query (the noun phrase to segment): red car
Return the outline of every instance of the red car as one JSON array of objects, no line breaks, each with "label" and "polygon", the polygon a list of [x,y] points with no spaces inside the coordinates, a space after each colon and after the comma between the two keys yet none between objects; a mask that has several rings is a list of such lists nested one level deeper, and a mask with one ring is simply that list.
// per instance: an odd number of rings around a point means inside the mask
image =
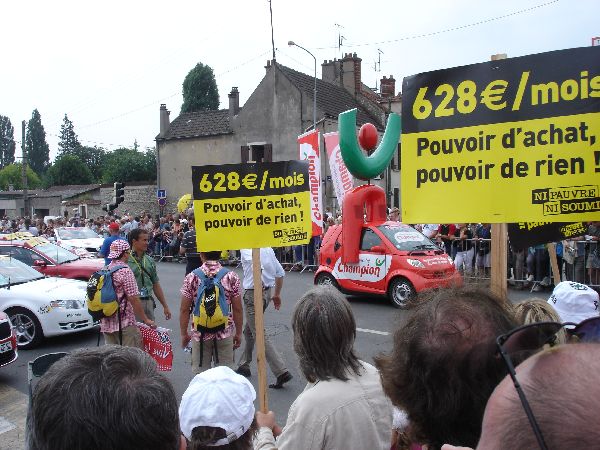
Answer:
[{"label": "red car", "polygon": [[9,235],[0,235],[0,255],[8,255],[34,268],[40,272],[48,276],[61,277],[88,281],[92,273],[98,270],[104,266],[104,259],[96,258],[81,258],[73,253],[41,237],[35,237],[26,233],[16,233]]},{"label": "red car", "polygon": [[7,314],[0,311],[0,367],[11,363],[16,360],[18,356],[17,345],[17,336],[15,328],[12,325]]},{"label": "red car", "polygon": [[323,238],[320,254],[320,265],[315,275],[314,284],[331,284],[346,293],[384,295],[388,296],[393,305],[399,308],[404,308],[412,297],[423,290],[462,284],[462,278],[448,255],[424,235],[408,225],[391,221],[359,223],[355,226],[360,227],[359,260],[357,264],[342,264],[342,225],[331,226]]}]

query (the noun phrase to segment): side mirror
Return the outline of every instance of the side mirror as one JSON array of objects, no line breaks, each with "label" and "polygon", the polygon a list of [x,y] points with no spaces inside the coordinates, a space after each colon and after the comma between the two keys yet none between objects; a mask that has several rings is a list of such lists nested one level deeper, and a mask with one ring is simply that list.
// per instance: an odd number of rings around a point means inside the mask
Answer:
[{"label": "side mirror", "polygon": [[384,254],[386,251],[385,247],[384,247],[380,245],[374,245],[376,246],[372,246],[370,250],[371,252]]},{"label": "side mirror", "polygon": [[46,267],[47,265],[46,261],[39,259],[37,259],[33,261],[33,265],[36,267]]}]

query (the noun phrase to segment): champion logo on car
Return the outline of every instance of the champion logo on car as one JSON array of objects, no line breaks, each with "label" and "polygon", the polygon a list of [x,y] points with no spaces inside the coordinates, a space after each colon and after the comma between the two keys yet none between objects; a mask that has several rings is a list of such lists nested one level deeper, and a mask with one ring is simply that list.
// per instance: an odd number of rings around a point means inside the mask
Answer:
[{"label": "champion logo on car", "polygon": [[368,254],[359,254],[359,264],[343,264],[340,257],[336,262],[332,274],[338,280],[344,279],[360,281],[376,282],[381,280],[386,276],[391,264],[392,256],[388,255],[384,256]]},{"label": "champion logo on car", "polygon": [[449,260],[447,256],[438,256],[436,257],[426,258],[422,258],[421,261],[426,264],[429,265],[449,264]]},{"label": "champion logo on car", "polygon": [[425,240],[425,236],[423,234],[416,232],[407,232],[403,231],[395,234],[394,237],[395,238],[397,242],[408,241],[418,242],[423,241]]}]

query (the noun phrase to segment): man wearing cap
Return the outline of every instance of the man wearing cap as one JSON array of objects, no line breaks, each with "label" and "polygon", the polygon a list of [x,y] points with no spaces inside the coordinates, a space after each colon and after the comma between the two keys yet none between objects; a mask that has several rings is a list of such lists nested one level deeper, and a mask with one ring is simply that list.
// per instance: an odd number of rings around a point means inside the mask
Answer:
[{"label": "man wearing cap", "polygon": [[[241,259],[243,270],[243,283],[244,293],[243,300],[245,308],[245,324],[244,329],[245,347],[239,362],[238,373],[247,377],[251,375],[249,366],[253,358],[253,351],[256,332],[255,325],[254,292],[255,288],[261,289],[263,302],[263,312],[267,307],[272,299],[275,309],[279,311],[281,304],[281,291],[285,272],[275,255],[273,248],[260,248],[261,276],[261,282],[258,287],[254,285],[253,274],[252,249],[241,249]],[[283,359],[273,344],[265,333],[265,343],[266,359],[272,371],[277,378],[276,383],[271,385],[272,388],[280,388],[293,378],[285,366]]]},{"label": "man wearing cap", "polygon": [[98,254],[98,256],[105,258],[105,265],[109,265],[111,261],[108,256],[109,250],[110,252],[110,247],[113,242],[118,239],[122,239],[120,235],[120,227],[118,223],[113,221],[109,224],[108,228],[109,232],[109,236],[105,238]]},{"label": "man wearing cap", "polygon": [[254,403],[256,396],[255,390],[250,382],[227,367],[220,366],[206,371],[196,376],[190,383],[183,395],[179,409],[180,427],[183,435],[189,443],[188,448],[218,447],[234,443],[236,449],[251,449],[255,427],[254,422],[254,416],[255,412]]},{"label": "man wearing cap", "polygon": [[141,335],[136,323],[136,315],[148,326],[155,327],[154,322],[146,316],[140,301],[138,287],[133,273],[127,264],[130,254],[130,247],[126,240],[117,239],[110,246],[108,257],[111,261],[107,268],[120,267],[111,275],[117,297],[120,304],[120,313],[100,319],[100,331],[104,334],[105,344],[118,344],[133,347],[143,348]]},{"label": "man wearing cap", "polygon": [[570,281],[562,281],[554,289],[552,294],[547,302],[553,306],[563,322],[579,323],[586,319],[600,315],[599,306],[599,294],[591,288],[583,284]]},{"label": "man wearing cap", "polygon": [[[152,320],[156,320],[154,312],[156,306],[154,295],[162,305],[165,317],[168,321],[171,317],[171,313],[158,278],[155,261],[146,254],[148,246],[148,233],[142,228],[139,227],[132,230],[129,235],[132,249],[128,262],[129,267],[133,271],[140,293],[139,297],[146,316]],[[139,320],[141,318],[135,317]]]}]

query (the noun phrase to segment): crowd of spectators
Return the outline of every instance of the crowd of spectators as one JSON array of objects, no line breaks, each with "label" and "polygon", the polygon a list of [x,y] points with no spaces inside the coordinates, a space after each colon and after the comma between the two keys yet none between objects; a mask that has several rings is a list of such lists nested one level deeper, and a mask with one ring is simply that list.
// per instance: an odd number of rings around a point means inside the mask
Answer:
[{"label": "crowd of spectators", "polygon": [[79,450],[155,449],[224,450],[321,449],[462,450],[597,448],[600,436],[597,425],[599,384],[596,375],[600,369],[600,320],[598,293],[582,284],[566,281],[557,286],[548,300],[530,300],[514,307],[483,290],[466,287],[431,292],[414,306],[407,320],[395,331],[391,350],[376,357],[374,366],[360,358],[355,348],[356,324],[349,302],[333,287],[316,286],[297,301],[291,320],[294,348],[307,385],[290,407],[285,426],[279,426],[273,413],[255,412],[256,393],[248,380],[227,367],[216,367],[197,374],[184,392],[179,409],[172,384],[158,372],[152,359],[140,349],[109,345],[75,351],[53,365],[36,385],[27,419],[27,448],[33,450],[68,449]]}]

